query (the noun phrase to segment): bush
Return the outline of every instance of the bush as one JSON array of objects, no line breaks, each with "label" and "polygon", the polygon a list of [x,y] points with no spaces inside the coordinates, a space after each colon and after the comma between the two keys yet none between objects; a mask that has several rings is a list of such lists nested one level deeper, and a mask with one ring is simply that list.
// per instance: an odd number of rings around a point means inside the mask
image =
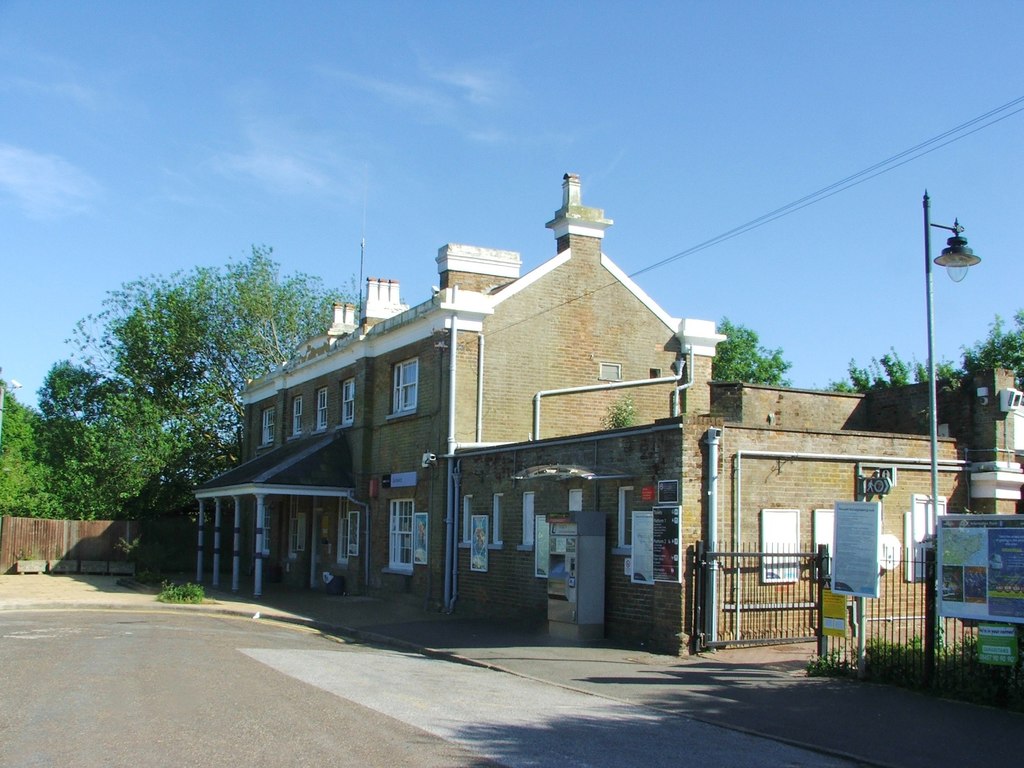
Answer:
[{"label": "bush", "polygon": [[173,603],[183,603],[196,604],[204,602],[205,597],[204,588],[200,585],[191,582],[177,585],[168,582],[164,582],[160,593],[158,594],[157,599],[162,602]]}]

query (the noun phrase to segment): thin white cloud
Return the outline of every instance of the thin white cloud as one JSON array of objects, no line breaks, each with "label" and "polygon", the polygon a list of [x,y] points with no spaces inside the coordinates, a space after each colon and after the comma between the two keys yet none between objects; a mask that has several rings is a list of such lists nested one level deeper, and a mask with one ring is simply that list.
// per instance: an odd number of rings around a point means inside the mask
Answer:
[{"label": "thin white cloud", "polygon": [[399,108],[412,109],[420,112],[426,111],[432,116],[442,115],[453,107],[452,101],[444,95],[427,87],[415,86],[356,74],[339,70],[331,70],[332,75]]},{"label": "thin white cloud", "polygon": [[454,90],[461,99],[477,106],[487,106],[499,104],[507,89],[504,81],[493,73],[481,70],[465,69],[454,69],[452,70],[436,70],[428,72],[429,76],[436,81]]},{"label": "thin white cloud", "polygon": [[471,140],[491,143],[511,140],[510,136],[501,128],[491,126],[495,113],[507,105],[508,94],[513,90],[506,79],[490,70],[467,67],[457,68],[438,68],[422,62],[417,72],[412,75],[409,82],[394,81],[336,69],[325,71],[332,77],[367,93],[392,107],[412,113],[421,121],[450,126]]},{"label": "thin white cloud", "polygon": [[99,110],[101,99],[95,91],[83,85],[69,80],[48,82],[39,81],[21,77],[11,77],[4,79],[0,79],[0,90],[24,93],[33,98],[46,97],[52,97],[73,103],[92,111]]},{"label": "thin white cloud", "polygon": [[0,196],[11,199],[33,218],[49,218],[85,211],[99,192],[100,187],[90,176],[59,156],[38,153],[28,149],[6,144],[0,144]]},{"label": "thin white cloud", "polygon": [[306,134],[257,120],[247,125],[245,146],[241,151],[222,153],[213,159],[213,166],[219,171],[228,175],[246,177],[274,191],[289,194],[329,194],[338,191],[338,176],[342,167],[335,150],[318,136]]}]

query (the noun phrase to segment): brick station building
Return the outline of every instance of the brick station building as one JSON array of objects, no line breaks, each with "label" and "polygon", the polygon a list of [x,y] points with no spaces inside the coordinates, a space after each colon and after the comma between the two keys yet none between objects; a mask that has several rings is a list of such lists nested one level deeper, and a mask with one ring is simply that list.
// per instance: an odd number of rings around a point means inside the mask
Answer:
[{"label": "brick station building", "polygon": [[[230,571],[231,587],[261,593],[265,579],[301,587],[411,601],[428,609],[534,621],[546,621],[552,601],[579,597],[580,637],[602,635],[673,653],[684,651],[705,628],[695,591],[693,551],[699,541],[712,546],[805,549],[830,541],[832,503],[862,497],[864,477],[892,478],[883,501],[883,526],[892,567],[924,539],[930,487],[926,388],[917,386],[863,396],[711,381],[711,365],[720,336],[711,320],[672,317],[603,253],[603,237],[611,223],[602,210],[582,205],[579,177],[565,175],[561,206],[546,225],[556,237],[555,256],[524,274],[519,253],[450,243],[437,252],[439,287],[428,301],[411,307],[402,302],[398,282],[370,277],[360,317],[352,305],[337,306],[332,326],[245,390],[245,463],[196,489],[201,508],[199,576],[218,581]],[[1017,410],[1007,406],[1013,375],[997,370],[941,395],[939,453],[941,510],[1013,514],[1024,478],[1017,460]],[[562,525],[588,531],[565,550]],[[761,581],[788,580],[765,567]],[[580,570],[555,574],[571,558]]]}]

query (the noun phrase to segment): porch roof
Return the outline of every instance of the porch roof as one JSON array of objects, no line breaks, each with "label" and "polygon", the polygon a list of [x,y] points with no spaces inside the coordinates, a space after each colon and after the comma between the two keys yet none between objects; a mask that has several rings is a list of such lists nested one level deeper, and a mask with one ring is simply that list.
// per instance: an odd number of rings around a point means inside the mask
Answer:
[{"label": "porch roof", "polygon": [[263,493],[268,494],[350,496],[354,490],[351,454],[344,431],[336,429],[328,433],[294,440],[257,457],[198,486],[193,493],[197,498]]}]

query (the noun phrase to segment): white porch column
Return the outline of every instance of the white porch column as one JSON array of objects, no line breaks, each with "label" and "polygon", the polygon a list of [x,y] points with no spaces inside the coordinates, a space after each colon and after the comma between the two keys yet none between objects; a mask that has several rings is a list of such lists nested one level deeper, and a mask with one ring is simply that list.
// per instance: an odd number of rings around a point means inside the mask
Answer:
[{"label": "white porch column", "polygon": [[197,522],[197,550],[196,573],[196,584],[202,584],[204,551],[204,535],[205,499],[199,499],[199,510]]},{"label": "white porch column", "polygon": [[258,597],[262,596],[264,544],[264,531],[266,510],[265,507],[266,494],[256,494],[256,520],[255,555],[254,596]]},{"label": "white porch column", "polygon": [[215,502],[214,540],[212,586],[219,587],[220,582],[221,531],[222,521],[222,501],[221,497],[216,497]]},{"label": "white porch column", "polygon": [[236,594],[239,590],[240,568],[240,547],[241,525],[241,496],[233,496],[234,508],[233,543],[232,583],[231,590]]}]

